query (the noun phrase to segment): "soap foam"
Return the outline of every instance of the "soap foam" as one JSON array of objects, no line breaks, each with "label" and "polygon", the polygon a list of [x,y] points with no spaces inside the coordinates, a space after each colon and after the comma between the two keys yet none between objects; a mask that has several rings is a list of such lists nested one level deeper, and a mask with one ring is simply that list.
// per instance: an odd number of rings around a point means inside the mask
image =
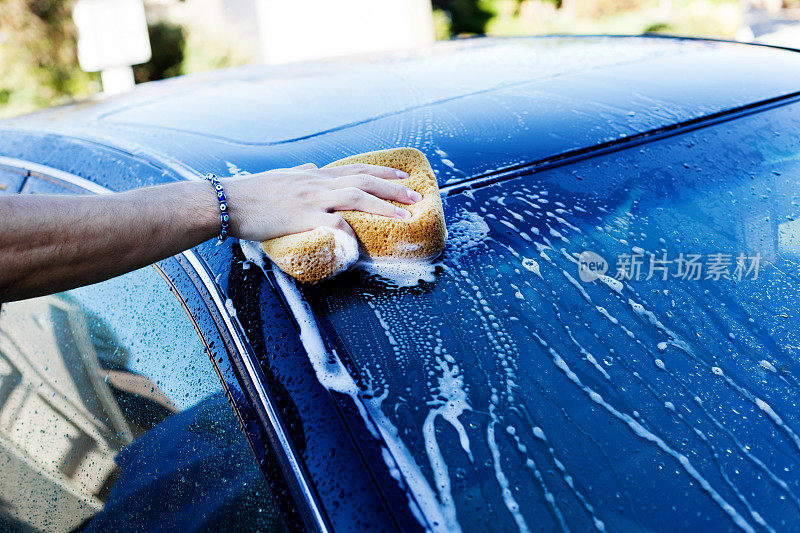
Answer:
[{"label": "soap foam", "polygon": [[477,246],[485,240],[489,233],[489,226],[479,214],[474,212],[464,211],[454,223],[450,224],[448,231],[448,238],[446,246],[449,255],[455,258],[461,257],[469,250]]},{"label": "soap foam", "polygon": [[359,248],[357,240],[346,232],[334,228],[324,227],[322,228],[332,232],[334,238],[333,259],[334,266],[333,267],[334,275],[338,274],[352,267],[358,261],[359,255]]},{"label": "soap foam", "polygon": [[431,283],[435,281],[436,263],[423,261],[373,259],[364,258],[356,264],[356,268],[360,268],[366,272],[375,276],[395,287],[412,287],[418,285],[422,281]]}]

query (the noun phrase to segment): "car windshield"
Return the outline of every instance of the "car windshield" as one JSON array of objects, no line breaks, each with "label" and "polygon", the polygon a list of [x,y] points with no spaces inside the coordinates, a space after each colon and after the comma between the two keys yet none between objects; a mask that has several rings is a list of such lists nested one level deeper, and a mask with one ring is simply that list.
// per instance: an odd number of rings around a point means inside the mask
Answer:
[{"label": "car windshield", "polygon": [[800,513],[800,430],[798,265],[800,258],[800,105],[789,105],[446,197],[445,208],[450,234],[445,253],[419,283],[389,282],[359,269],[304,291],[327,337],[382,416],[392,455],[406,451],[425,482],[416,484],[408,467],[403,470],[416,502],[444,528],[474,531],[543,529],[676,530],[787,528]]}]

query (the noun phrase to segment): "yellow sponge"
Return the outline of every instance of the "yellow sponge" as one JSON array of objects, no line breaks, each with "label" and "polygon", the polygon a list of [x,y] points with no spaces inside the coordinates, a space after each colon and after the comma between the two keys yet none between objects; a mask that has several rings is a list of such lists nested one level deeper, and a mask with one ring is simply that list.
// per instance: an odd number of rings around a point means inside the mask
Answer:
[{"label": "yellow sponge", "polygon": [[424,154],[413,148],[396,148],[351,156],[328,165],[324,168],[360,163],[384,166],[406,171],[410,177],[397,182],[422,193],[423,199],[415,204],[405,205],[394,201],[411,212],[412,217],[408,219],[391,218],[357,211],[343,211],[339,212],[354,230],[358,239],[358,244],[347,233],[327,227],[320,227],[313,230],[269,240],[261,243],[266,255],[282,270],[299,281],[316,282],[335,275],[349,268],[358,260],[359,252],[374,260],[389,259],[426,260],[437,256],[443,250],[447,234],[439,189],[431,167]]}]

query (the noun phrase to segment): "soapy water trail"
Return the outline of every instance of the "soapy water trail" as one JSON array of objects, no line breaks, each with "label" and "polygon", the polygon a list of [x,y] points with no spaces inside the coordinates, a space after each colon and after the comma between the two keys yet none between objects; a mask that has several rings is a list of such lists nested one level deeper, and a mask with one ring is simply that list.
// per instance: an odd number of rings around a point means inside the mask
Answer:
[{"label": "soapy water trail", "polygon": [[[384,414],[381,407],[384,396],[363,399],[357,385],[336,354],[327,351],[313,314],[294,283],[289,277],[278,269],[274,269],[275,278],[300,328],[300,339],[307,353],[319,381],[326,388],[349,396],[356,406],[368,429],[376,438],[380,438],[385,450],[382,455],[390,471],[401,472],[405,475],[396,480],[407,493],[409,506],[422,525],[435,532],[460,531],[460,528],[446,528],[446,520],[440,503],[406,446],[398,436],[397,429]],[[247,241],[240,241],[245,257],[263,270],[266,276],[266,259],[259,244]],[[433,521],[429,524],[423,517]]]},{"label": "soapy water trail", "polygon": [[[562,463],[556,459],[556,464],[560,465],[560,469],[564,474],[564,478],[568,483],[578,497],[582,502],[584,506],[591,515],[592,513],[592,519],[598,529],[602,529],[603,521],[594,516],[592,507],[578,491],[576,491],[574,485],[571,483],[572,479],[566,472]],[[435,453],[432,462],[440,466],[442,459],[439,453]],[[506,500],[509,506],[509,510],[513,513],[518,511],[518,508],[513,504],[507,500]],[[545,493],[545,499],[549,501],[553,497],[548,498],[547,494],[551,494],[543,484],[543,489]],[[458,274],[465,277],[468,285],[469,283],[468,274],[464,271],[458,272]],[[429,450],[433,448],[438,451],[438,447],[431,446],[431,443],[425,446]],[[512,401],[514,400],[510,390],[506,389],[506,393],[510,396]],[[493,335],[493,332],[490,328],[487,332],[490,339]],[[508,350],[502,350],[502,349],[494,353],[504,354]],[[488,312],[492,310],[486,308],[485,301],[483,311]],[[515,516],[515,520],[520,524],[520,516]],[[481,292],[476,293],[477,298],[481,299]],[[503,477],[498,474],[498,479],[502,482]],[[495,465],[497,469],[497,462],[500,458],[495,457],[496,462]],[[426,419],[426,426],[431,427],[427,423],[429,419]],[[468,297],[472,295],[461,293]],[[425,440],[429,443],[430,438]],[[438,482],[441,486],[444,483]],[[430,431],[425,434],[430,435]],[[551,449],[550,448],[552,454],[552,447]],[[495,449],[498,454],[499,452]]]},{"label": "soapy water trail", "polygon": [[[781,430],[785,432],[800,452],[800,438],[765,401],[757,397],[726,375],[722,375],[726,382],[743,397],[748,399],[766,414]],[[670,339],[670,343],[691,357],[696,361],[703,364],[710,369],[711,365],[700,360],[693,352],[686,342],[682,340],[672,331],[664,326],[656,316],[642,305],[629,298],[628,302],[634,313],[643,317],[660,330]],[[562,270],[562,272],[588,302],[591,302],[584,288],[567,272]],[[618,323],[617,319],[613,317],[602,307],[597,307],[600,312],[613,323]],[[577,258],[570,256],[565,249],[561,248],[562,254],[569,260],[577,265]],[[634,246],[631,251],[642,254],[647,253],[642,248]],[[633,338],[633,332],[621,326],[628,336]],[[621,289],[615,288],[616,292],[621,293]],[[607,285],[611,280],[603,280]],[[659,365],[663,370],[663,362]]]},{"label": "soapy water trail", "polygon": [[[595,529],[602,532],[606,530],[605,523],[597,516],[594,508],[578,488],[575,483],[574,478],[570,473],[563,462],[558,458],[558,454],[551,444],[550,445],[543,430],[538,425],[533,427],[531,431],[536,439],[540,440],[547,446],[547,450],[551,461],[557,468],[564,482],[570,489],[579,501],[581,505],[592,520]],[[513,427],[509,427],[507,430],[513,437],[521,453],[525,453],[526,447],[523,443]]]},{"label": "soapy water trail", "polygon": [[[456,431],[462,449],[471,463],[473,459],[468,433],[459,418],[465,411],[471,410],[467,393],[464,387],[464,377],[457,365],[453,364],[455,360],[443,347],[438,334],[433,334],[438,343],[426,353],[434,353],[435,368],[439,371],[436,386],[432,387],[432,399],[427,402],[430,408],[421,429],[425,444],[425,450],[433,477],[439,501],[442,507],[447,528],[454,531],[459,529],[456,506],[452,493],[449,467],[440,449],[436,435],[436,422],[440,417]],[[391,345],[395,336],[381,316],[379,322],[384,323],[384,332]],[[375,313],[380,312],[373,302],[368,303]],[[412,327],[419,326],[412,321]]]},{"label": "soapy water trail", "polygon": [[[600,301],[596,304],[584,285],[558,263],[549,250],[560,251],[560,256],[574,262],[574,252],[569,252],[579,224],[569,221],[570,211],[563,202],[551,201],[544,194],[530,202],[530,209],[524,214],[535,213],[542,218],[541,226],[545,229],[540,233],[530,228],[520,227],[520,219],[512,213],[509,220],[493,219],[498,225],[514,232],[537,235],[539,241],[534,243],[541,257],[535,259],[521,253],[522,248],[513,248],[493,233],[494,227],[490,230],[487,219],[468,209],[455,216],[456,232],[455,243],[464,243],[465,250],[486,252],[493,250],[501,250],[517,258],[520,269],[516,272],[521,281],[515,280],[514,290],[521,304],[526,305],[526,293],[536,287],[553,286],[554,280],[552,274],[558,274],[588,304],[590,309],[616,327],[636,346],[651,357],[655,365],[675,382],[688,395],[691,391],[677,373],[670,371],[669,359],[676,356],[670,348],[665,356],[656,356],[656,349],[663,353],[669,346],[691,357],[694,355],[688,344],[661,322],[632,289],[611,278],[602,280],[597,286],[607,288]],[[445,255],[438,263],[425,282],[455,283],[460,301],[468,302],[470,310],[477,317],[479,334],[497,355],[503,381],[497,392],[503,396],[503,403],[514,401],[517,378],[516,360],[519,356],[512,334],[507,331],[508,317],[495,318],[496,310],[492,298],[507,288],[498,289],[498,283],[475,275],[469,268],[459,268],[462,261],[469,261],[470,254],[455,246],[451,250],[452,234]],[[554,354],[551,359],[570,381],[578,387],[596,404],[599,398],[605,403],[602,407],[612,416],[624,422],[633,433],[674,458],[686,474],[693,478],[719,507],[739,527],[748,531],[753,529],[745,519],[695,466],[692,462],[663,436],[657,435],[634,410],[634,416],[625,414],[583,381],[576,382],[570,376],[576,376],[565,360],[561,359],[570,371],[566,372]],[[709,450],[710,457],[724,483],[747,510],[750,517],[763,528],[771,528],[747,500],[721,466],[719,453],[703,431],[676,410],[677,400],[659,398],[660,404],[694,432]],[[746,448],[724,424],[715,418],[704,406],[700,405],[701,410],[712,425],[730,438],[744,457],[753,463],[796,502],[789,486],[767,467],[766,463]],[[770,404],[723,373],[716,375],[741,395],[747,398],[798,446],[797,436]],[[562,337],[582,360],[612,386],[617,378],[602,366],[596,350],[585,348],[578,335],[579,325],[564,329],[568,335]],[[402,327],[402,323],[382,317],[379,321],[386,332],[393,335],[398,350],[405,353],[398,359],[408,359],[408,352],[414,352],[413,337]],[[448,454],[429,444],[435,443],[437,434],[428,430],[425,434],[426,449],[439,452],[428,454],[428,461],[435,472],[447,471]],[[438,501],[446,522],[454,515],[447,502],[453,499],[445,493],[451,491],[450,484],[437,479],[434,499]],[[538,480],[535,469],[533,475],[539,482],[543,498],[550,506],[554,519],[566,529],[563,516],[554,505],[555,494],[544,480]],[[630,322],[630,318],[639,318],[634,322],[654,327],[664,340],[649,346],[637,334],[638,330]],[[438,356],[425,363],[441,377],[433,379],[441,380],[455,364]],[[640,375],[635,366],[621,365],[641,383],[654,398],[661,392],[648,381],[652,374]],[[502,492],[502,477],[497,475],[501,457],[493,455],[497,448],[492,455],[496,481]],[[415,327],[436,336],[436,325],[427,326],[421,318]],[[463,441],[470,442],[467,430],[463,429],[463,437],[457,426],[448,421]],[[528,527],[522,514],[512,517],[519,528]],[[510,500],[504,499],[508,510],[513,516],[518,504],[512,495],[516,507]],[[433,412],[441,406],[432,406],[425,418],[435,420],[441,416]],[[376,315],[383,312],[383,303],[375,303],[371,306]],[[593,509],[587,498],[574,492],[574,496]],[[563,317],[556,315],[561,326],[568,326],[568,321]],[[434,468],[433,464],[440,460],[444,465],[443,469]],[[578,206],[573,206],[573,213],[585,212]],[[592,515],[595,525],[604,521]],[[394,286],[409,286],[414,283],[405,282]],[[470,373],[462,377],[468,381],[473,379]],[[493,441],[497,436],[494,427],[491,434]],[[469,387],[480,387],[479,383],[470,383]],[[484,446],[490,440],[487,430]],[[498,199],[498,203],[508,203],[507,199]],[[387,382],[378,380],[384,388]],[[438,490],[443,485],[447,491]],[[446,360],[445,369],[440,365]],[[559,308],[553,300],[554,309]],[[547,211],[537,206],[546,206]],[[554,247],[553,240],[560,245]],[[474,434],[472,444],[476,445]]]},{"label": "soapy water trail", "polygon": [[[330,355],[319,332],[311,311],[294,284],[290,282],[286,274],[275,268],[274,273],[277,281],[300,327],[300,339],[308,354],[317,376],[320,381],[326,388],[348,395],[357,394],[358,388],[355,382],[339,359]],[[240,241],[243,253],[247,259],[263,269],[266,276],[266,258],[258,242]]]},{"label": "soapy water trail", "polygon": [[457,366],[450,367],[447,362],[436,358],[442,370],[442,375],[439,379],[437,396],[428,404],[435,406],[429,412],[425,419],[422,428],[426,450],[438,493],[440,502],[443,508],[447,528],[452,531],[460,530],[458,522],[455,503],[452,494],[449,470],[438,444],[436,437],[435,424],[437,417],[441,417],[457,430],[462,448],[472,462],[473,459],[466,430],[458,419],[465,410],[470,410],[467,395],[463,389],[463,377],[459,375],[459,370]]},{"label": "soapy water trail", "polygon": [[[572,417],[566,407],[559,405],[550,397],[550,400],[569,424],[595,446],[601,454],[605,462],[607,468],[613,475],[619,484],[624,483],[617,470],[617,465],[613,459],[607,454],[600,443],[591,432],[581,427],[579,423]],[[627,504],[629,511],[641,530],[647,529],[640,521],[637,511],[627,493],[623,492],[622,495]],[[538,426],[534,426],[532,430],[534,436],[545,441],[550,445],[550,443],[544,431]],[[599,516],[592,514],[591,517],[594,524],[600,520]]]},{"label": "soapy water trail", "polygon": [[[562,269],[562,272],[570,281],[581,292],[585,299],[588,299],[586,294],[573,278]],[[753,511],[749,504],[745,500],[745,504],[751,512],[751,516],[760,524],[764,525],[760,517],[757,512]],[[644,314],[644,309],[641,305],[629,300],[632,309],[639,314]],[[602,308],[598,306],[598,310],[602,312],[614,323],[619,322],[612,317]],[[606,283],[619,293],[621,292],[621,288],[618,284]],[[634,337],[633,332],[626,328],[623,328],[627,335],[632,338]],[[771,408],[767,407],[762,407],[763,402],[758,405],[769,414]],[[673,336],[673,341],[679,345],[684,344]],[[780,422],[780,418],[776,415],[771,417],[775,420],[777,418],[776,422]],[[742,499],[741,493],[737,491],[737,495]],[[731,485],[730,480],[727,479],[729,485]],[[661,360],[656,359],[657,362]],[[544,257],[548,257],[545,254]]]},{"label": "soapy water trail", "polygon": [[612,406],[598,393],[584,384],[580,379],[571,369],[564,359],[540,337],[536,336],[540,344],[549,351],[556,366],[563,372],[565,376],[583,391],[589,399],[599,405],[615,418],[627,425],[634,434],[641,438],[654,444],[677,461],[688,475],[694,479],[731,519],[739,528],[745,531],[754,533],[755,531],[747,522],[711,485],[692,464],[688,458],[671,447],[661,438],[654,433],[648,430],[639,422],[629,415],[621,412]]},{"label": "soapy water trail", "polygon": [[[682,415],[676,413],[678,417],[704,441],[716,462],[720,474],[737,497],[748,509],[755,520],[761,525],[768,529],[770,528],[763,519],[753,508],[731,480],[719,463],[719,455],[703,433],[689,424]],[[635,314],[639,315],[657,327],[670,339],[670,343],[688,353],[690,349],[686,343],[678,338],[676,334],[667,328],[657,319],[653,313],[640,304],[629,298],[628,303]],[[797,436],[767,404],[744,389],[723,374],[719,373],[737,391],[767,413],[771,420],[789,434],[795,444],[797,443]],[[743,446],[738,446],[748,459],[752,461],[785,491],[789,491],[787,484],[777,476]],[[691,397],[696,397],[677,376],[667,372],[682,389]],[[630,329],[622,328],[642,348],[645,353],[650,353],[655,357],[651,350],[634,337]],[[704,409],[706,414],[718,428],[723,430],[733,438],[732,433],[726,429]],[[638,378],[647,386],[654,398],[658,398],[658,392],[649,384]],[[567,259],[577,263],[576,259],[572,257],[562,248],[562,253]],[[662,370],[666,370],[660,359],[655,358],[656,365]],[[574,338],[565,322],[561,320],[570,337],[574,343]],[[798,498],[790,493],[789,497],[800,505]],[[582,290],[581,294],[591,304],[586,292]],[[554,307],[554,313],[560,317],[558,309]],[[580,289],[574,280],[570,281]]]},{"label": "soapy water trail", "polygon": [[780,415],[775,412],[769,404],[720,370],[714,371],[715,367],[704,361],[696,355],[686,342],[678,338],[676,334],[664,325],[651,311],[647,310],[641,305],[629,300],[633,310],[666,334],[670,339],[671,343],[699,364],[704,366],[715,374],[721,376],[728,385],[741,396],[753,404],[759,409],[786,435],[800,452],[800,438],[794,430],[785,423]]},{"label": "soapy water trail", "polygon": [[[435,426],[436,420],[441,417],[456,431],[462,448],[469,460],[473,460],[468,433],[458,418],[467,410],[471,410],[461,374],[457,365],[453,365],[454,358],[444,351],[440,343],[434,349],[436,365],[441,372],[438,378],[438,384],[434,389],[434,398],[427,403],[431,407],[422,426],[425,448],[446,525],[449,530],[456,531],[459,527],[455,503],[453,499],[448,465],[441,451],[436,437]],[[525,524],[518,507],[511,496],[507,484],[507,479],[499,469],[499,451],[493,447],[495,466],[498,482],[502,484],[505,479],[506,486],[502,488],[503,498],[518,524]],[[503,338],[492,321],[481,316],[483,329],[491,338],[499,354],[505,352],[509,346],[508,339]],[[371,301],[369,304],[383,328],[389,342],[394,348],[398,345],[393,333],[375,305]],[[479,289],[473,294],[465,291],[462,295],[471,298],[476,314],[480,305],[484,312],[488,309]],[[513,402],[513,369],[509,367],[508,360],[502,360],[509,376],[504,392]],[[465,275],[463,271],[456,275]],[[448,269],[450,275],[455,274]]]},{"label": "soapy water trail", "polygon": [[495,437],[495,426],[498,422],[496,419],[494,411],[494,405],[490,405],[490,412],[493,420],[488,424],[486,441],[492,456],[495,476],[502,492],[502,496],[506,507],[513,518],[520,532],[525,533],[529,532],[530,530],[520,510],[520,507],[513,495],[508,478],[502,469],[501,462],[501,455]]},{"label": "soapy water trail", "polygon": [[[587,301],[591,301],[587,294],[582,289],[582,288],[566,271],[562,270],[562,272],[567,279],[582,293],[584,297]],[[608,374],[598,366],[597,368],[608,378]],[[596,524],[602,524],[602,521],[600,521],[595,518]],[[626,329],[630,337],[633,335],[631,331]],[[606,311],[606,315],[613,321],[616,320],[609,316]],[[588,358],[590,361],[594,359],[590,354]],[[541,275],[537,267],[536,272],[540,277]],[[548,259],[548,255],[542,254],[544,258]],[[598,309],[604,311],[603,309],[598,307]],[[573,342],[575,342],[574,337],[572,337]],[[585,349],[583,352],[585,356]],[[596,364],[596,361],[593,362]]]},{"label": "soapy water trail", "polygon": [[[673,402],[669,401],[664,401],[664,407],[672,412],[688,429],[696,434],[708,449],[719,474],[723,479],[731,491],[735,494],[737,498],[748,510],[753,519],[768,530],[773,530],[754,508],[738,488],[730,477],[726,472],[720,460],[720,455],[710,441],[702,431],[692,425],[681,412],[677,411]],[[658,392],[652,385],[641,378],[637,376],[637,380],[643,384],[648,390],[656,401],[662,396]],[[692,395],[691,391],[685,386],[681,380],[671,373],[667,372],[674,380],[687,394]],[[658,366],[663,370],[666,370],[663,364]],[[646,347],[637,340],[637,341],[646,351]],[[661,360],[655,359],[657,364]]]},{"label": "soapy water trail", "polygon": [[[676,412],[672,402],[666,401],[665,406],[671,409],[682,422],[687,425],[689,429],[695,432],[708,448],[715,461],[719,473],[725,481],[727,486],[736,494],[737,498],[748,510],[753,519],[765,528],[770,529],[770,527],[748,501],[726,473],[719,460],[719,454],[704,434],[698,429],[693,427],[680,413]],[[583,354],[584,349],[575,339],[567,322],[562,319],[561,314],[557,306],[553,305],[553,312],[564,328],[568,336]],[[639,377],[636,379],[641,382],[648,388],[654,399],[658,400],[660,396],[658,391],[651,385]],[[676,376],[672,376],[678,384],[682,386],[686,392],[690,392]],[[781,480],[777,481],[782,488],[787,488],[786,483]],[[629,300],[634,308],[642,312],[643,307],[633,305],[633,302]],[[647,352],[647,349],[637,338],[636,342]],[[767,472],[773,479],[778,479],[772,472]],[[591,305],[591,299],[584,293],[583,295]],[[609,376],[604,370],[600,369],[605,376]]]},{"label": "soapy water trail", "polygon": [[[429,411],[422,428],[425,441],[425,448],[448,525],[452,528],[457,523],[456,513],[450,490],[448,467],[439,449],[434,430],[435,419],[442,417],[453,427],[459,436],[462,448],[471,460],[472,456],[466,431],[458,418],[469,406],[466,395],[462,388],[464,378],[457,375],[458,367],[450,367],[448,361],[437,356],[434,360],[441,371],[438,388],[437,399],[430,403],[434,408]],[[469,281],[469,274],[465,271],[458,271],[446,266],[443,273],[448,277],[465,280],[472,290],[460,290],[461,296],[469,301],[475,316],[479,316],[481,328],[489,341],[494,347],[494,352],[499,354],[507,379],[501,393],[512,403],[515,374],[515,365],[506,356],[511,346],[510,341],[493,315],[481,290]],[[481,243],[488,232],[488,227],[480,220],[466,213],[456,224],[451,225],[451,233],[455,238],[457,252],[464,253],[470,248]],[[394,350],[397,344],[391,329],[373,303],[369,303]],[[504,501],[509,502],[509,492],[503,488]],[[520,525],[525,523],[518,513],[515,519]],[[519,513],[518,509],[509,503],[510,512]],[[441,354],[441,344],[433,352]],[[498,481],[505,479],[502,475],[498,475]]]},{"label": "soapy water trail", "polygon": [[[457,432],[463,450],[472,461],[472,455],[466,430],[459,420],[462,413],[470,408],[458,367],[450,364],[446,359],[436,358],[437,364],[442,371],[436,395],[430,403],[434,408],[430,410],[423,425],[425,446],[435,481],[436,495],[425,482],[424,478],[414,463],[407,449],[397,437],[398,431],[381,411],[381,404],[388,394],[387,388],[381,396],[375,396],[375,390],[368,391],[371,398],[365,401],[360,396],[360,390],[336,355],[327,352],[310,310],[293,284],[286,275],[279,271],[275,271],[275,276],[295,316],[300,322],[300,336],[321,384],[327,388],[350,396],[358,408],[369,429],[386,444],[386,451],[383,456],[391,472],[401,472],[407,475],[405,480],[423,509],[434,516],[441,515],[439,523],[444,526],[446,531],[460,531],[455,505],[451,493],[448,467],[439,449],[435,433],[435,422],[438,416],[447,421]],[[375,306],[371,306],[396,354],[399,355],[401,347],[393,335],[392,330]],[[257,243],[243,243],[243,249],[248,259],[264,267],[263,258]],[[506,480],[506,486],[503,490],[504,501],[514,501],[507,486],[507,479],[501,473],[497,475],[499,481]],[[524,524],[518,508],[509,503],[519,523]],[[414,484],[408,483],[408,478],[416,480]],[[499,470],[499,455],[496,466]]]}]

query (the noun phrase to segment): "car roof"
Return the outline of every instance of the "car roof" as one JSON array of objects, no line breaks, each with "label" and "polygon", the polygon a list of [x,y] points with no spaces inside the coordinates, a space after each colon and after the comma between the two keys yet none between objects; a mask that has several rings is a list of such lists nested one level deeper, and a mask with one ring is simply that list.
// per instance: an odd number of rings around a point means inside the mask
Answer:
[{"label": "car roof", "polygon": [[691,121],[792,94],[800,87],[800,54],[783,49],[726,42],[675,38],[559,36],[499,39],[487,38],[447,42],[413,53],[355,57],[276,67],[252,66],[145,84],[128,94],[50,110],[0,123],[0,128],[55,133],[143,155],[186,174],[251,172],[310,161],[320,164],[354,153],[404,145],[420,148],[428,155],[442,185]]}]

